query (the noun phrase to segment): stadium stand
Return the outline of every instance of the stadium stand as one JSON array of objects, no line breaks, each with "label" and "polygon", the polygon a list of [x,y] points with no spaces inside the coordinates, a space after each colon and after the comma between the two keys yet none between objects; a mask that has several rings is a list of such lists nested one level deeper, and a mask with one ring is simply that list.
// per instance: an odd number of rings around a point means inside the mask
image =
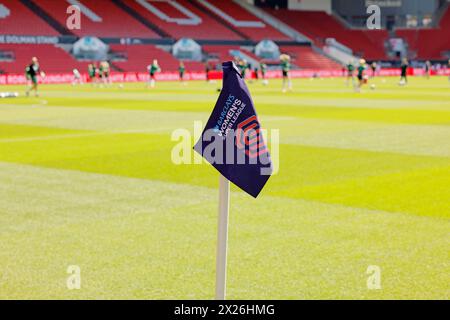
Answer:
[{"label": "stadium stand", "polygon": [[[172,54],[153,45],[124,45],[114,44],[109,47],[114,52],[123,54],[127,57],[127,61],[114,61],[113,65],[126,72],[145,72],[148,65],[155,59],[157,59],[163,71],[174,71],[178,70],[179,62]],[[184,62],[187,70],[192,71],[199,71],[203,70],[203,63],[189,61],[188,62]]]},{"label": "stadium stand", "polygon": [[33,35],[55,36],[59,34],[55,29],[42,20],[23,4],[17,0],[0,0],[0,34],[7,35]]},{"label": "stadium stand", "polygon": [[232,1],[210,0],[200,0],[201,5],[210,11],[210,14],[218,19],[221,19],[231,29],[235,30],[247,39],[258,41],[265,39],[280,40],[292,40],[287,36],[270,26],[266,24],[257,17],[238,4]]},{"label": "stadium stand", "polygon": [[[389,33],[385,30],[374,31],[350,28],[335,16],[322,11],[305,11],[263,8],[263,10],[309,38],[313,44],[298,45],[286,35],[269,25],[236,2],[216,0],[182,0],[172,1],[150,0],[76,0],[82,10],[82,25],[80,30],[70,30],[66,29],[67,7],[75,2],[68,0],[0,0],[0,35],[57,36],[72,36],[61,37],[63,46],[32,44],[0,44],[0,72],[13,73],[22,73],[32,56],[39,56],[43,69],[49,72],[67,72],[75,68],[85,71],[88,61],[78,61],[68,52],[71,43],[84,36],[98,36],[110,44],[110,57],[113,70],[129,72],[144,72],[153,59],[158,59],[164,71],[177,71],[180,61],[168,51],[154,44],[169,46],[179,38],[190,37],[199,41],[206,59],[218,64],[222,61],[233,59],[235,54],[254,64],[261,59],[252,52],[252,47],[259,41],[267,38],[278,42],[281,52],[291,54],[294,68],[311,69],[341,69],[340,65],[315,49],[324,45],[326,38],[333,38],[353,50],[354,54],[363,56],[368,60],[393,60],[386,54],[385,44]],[[406,41],[414,58],[425,60],[444,60],[450,49],[450,6],[447,6],[437,27],[424,29],[395,29],[396,35]],[[188,71],[200,71],[204,69],[204,62],[184,62]],[[145,38],[144,44],[137,44],[129,38]],[[280,61],[264,61],[275,66]]]},{"label": "stadium stand", "polygon": [[[68,72],[75,68],[83,72],[86,70],[89,61],[77,61],[71,54],[60,48],[50,44],[29,45],[7,44],[0,44],[0,52],[6,53],[10,53],[13,59],[9,61],[2,61],[0,65],[0,72],[5,73],[16,73],[20,74],[24,72],[25,66],[29,64],[32,56],[38,56],[43,70],[47,72],[61,73]],[[164,71],[178,71],[179,61],[168,52],[161,49],[153,45],[124,45],[114,44],[110,46],[112,52],[126,58],[124,60],[112,61],[111,65],[113,69],[126,72],[145,72],[147,67],[153,59],[157,59]],[[201,71],[205,68],[201,62],[187,61],[183,61],[188,71]]]},{"label": "stadium stand", "polygon": [[257,61],[262,59],[256,55],[250,50],[246,48],[242,47],[238,49],[240,50],[240,51],[251,58]]},{"label": "stadium stand", "polygon": [[284,53],[286,53],[290,55],[292,59],[292,63],[303,69],[338,69],[342,67],[339,64],[328,58],[314,51],[311,47],[307,46],[283,46],[279,49]]},{"label": "stadium stand", "polygon": [[162,29],[173,38],[178,39],[185,37],[190,37],[195,39],[212,40],[210,39],[242,40],[240,36],[214,19],[187,0],[177,1],[175,7],[173,3],[165,2],[140,0],[142,1],[130,0],[122,0],[122,2],[137,12],[143,17],[152,22]]},{"label": "stadium stand", "polygon": [[416,53],[416,58],[421,59],[425,59],[436,60],[444,58],[444,51],[449,50],[450,46],[450,6],[442,17],[437,28],[427,29],[396,29],[396,35],[404,39],[408,43],[409,51]]},{"label": "stadium stand", "polygon": [[72,69],[76,68],[83,72],[87,67],[88,62],[82,62],[75,59],[68,53],[62,49],[50,44],[36,44],[38,45],[30,44],[25,45],[9,44],[0,44],[0,51],[5,52],[11,52],[15,60],[8,62],[3,61],[0,65],[0,71],[7,73],[14,73],[23,74],[26,66],[31,63],[31,57],[34,56],[39,57],[40,64],[43,70],[48,73],[52,72],[56,73],[71,72]]},{"label": "stadium stand", "polygon": [[222,61],[233,60],[234,58],[230,51],[234,49],[234,50],[238,50],[240,49],[236,46],[218,45],[204,45],[202,48],[205,53],[207,53],[210,58],[210,59],[215,60]]},{"label": "stadium stand", "polygon": [[[137,20],[118,6],[113,1],[84,0],[78,1],[84,6],[81,8],[82,14],[82,27],[72,31],[78,36],[83,36],[94,35],[100,37],[133,37],[160,38],[156,32]],[[65,25],[67,17],[66,10],[69,4],[67,1],[62,0],[58,1],[52,0],[33,0],[33,2],[61,24]]]},{"label": "stadium stand", "polygon": [[291,11],[283,9],[276,10],[272,9],[264,9],[269,13],[290,26],[308,37],[317,45],[321,47],[326,38],[334,38],[341,43],[353,50],[355,54],[359,54],[370,60],[380,60],[387,59],[384,47],[384,43],[388,36],[387,30],[377,30],[373,31],[363,30],[348,29],[339,21],[333,16],[323,11]]},{"label": "stadium stand", "polygon": [[[315,51],[309,46],[294,46],[283,46],[279,48],[281,52],[289,54],[292,58],[292,63],[297,67],[304,69],[340,69],[341,67],[339,64]],[[263,61],[269,64],[278,64],[278,60],[273,60],[262,59],[258,57],[252,52],[245,48],[236,46],[214,45],[205,45],[203,48],[204,52],[207,53],[211,60],[225,61],[226,60],[232,60],[236,57],[233,54],[233,50],[241,52],[255,61]]]}]

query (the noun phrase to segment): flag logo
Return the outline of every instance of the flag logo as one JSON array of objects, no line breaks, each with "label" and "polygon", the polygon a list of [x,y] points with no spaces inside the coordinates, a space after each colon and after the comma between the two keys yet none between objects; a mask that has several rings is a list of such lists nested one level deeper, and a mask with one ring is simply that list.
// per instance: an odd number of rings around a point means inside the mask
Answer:
[{"label": "flag logo", "polygon": [[256,114],[239,123],[237,127],[236,140],[236,146],[245,152],[249,158],[255,158],[263,154],[268,153],[268,150],[263,138],[262,134],[260,130],[260,125],[257,119]]}]

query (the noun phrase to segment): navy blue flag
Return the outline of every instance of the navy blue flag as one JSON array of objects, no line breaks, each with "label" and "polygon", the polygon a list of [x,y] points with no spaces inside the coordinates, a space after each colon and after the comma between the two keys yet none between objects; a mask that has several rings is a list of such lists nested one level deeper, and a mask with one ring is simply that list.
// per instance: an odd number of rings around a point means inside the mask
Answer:
[{"label": "navy blue flag", "polygon": [[195,151],[201,155],[219,171],[222,175],[246,192],[256,198],[262,189],[272,173],[272,165],[269,151],[264,140],[252,100],[245,82],[235,64],[230,61],[223,63],[223,86],[218,99],[201,137],[194,147]]}]

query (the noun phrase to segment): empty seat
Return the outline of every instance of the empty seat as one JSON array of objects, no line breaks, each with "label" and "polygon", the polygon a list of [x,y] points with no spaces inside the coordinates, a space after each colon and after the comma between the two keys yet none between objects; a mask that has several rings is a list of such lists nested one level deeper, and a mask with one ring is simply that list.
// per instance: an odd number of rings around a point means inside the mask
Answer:
[{"label": "empty seat", "polygon": [[25,67],[30,64],[32,56],[36,56],[39,60],[42,70],[48,73],[52,72],[55,73],[62,73],[71,72],[75,67],[81,72],[86,71],[88,62],[81,62],[77,60],[71,55],[62,49],[50,44],[37,45],[7,44],[0,44],[0,51],[12,52],[14,56],[14,60],[10,62],[3,62],[0,64],[0,68],[3,72],[10,73],[25,73]]},{"label": "empty seat", "polygon": [[[157,34],[116,5],[112,1],[86,0],[78,0],[82,4],[81,29],[70,30],[74,33],[79,36],[117,37],[131,37],[160,38]],[[65,26],[66,22],[68,16],[66,12],[69,2],[62,0],[33,0],[38,5],[48,14],[60,23]]]},{"label": "empty seat", "polygon": [[219,39],[240,40],[241,37],[221,24],[204,12],[185,0],[173,2],[167,2],[144,0],[121,0],[128,6],[139,13],[142,16],[166,32],[172,37],[178,39],[185,37],[197,39]]},{"label": "empty seat", "polygon": [[58,32],[40,18],[27,7],[17,0],[0,0],[0,34],[7,35],[35,35],[54,36],[58,35]]},{"label": "empty seat", "polygon": [[[128,72],[146,72],[148,64],[151,64],[154,59],[157,59],[163,72],[166,71],[177,71],[179,66],[179,62],[172,54],[161,49],[153,45],[118,45],[117,44],[109,46],[113,52],[122,53],[127,57],[127,61],[116,61],[112,63],[122,70]],[[203,70],[203,65],[198,62],[185,62],[186,70],[189,71],[199,71]]]},{"label": "empty seat", "polygon": [[287,36],[266,23],[238,4],[232,1],[212,0],[202,0],[200,3],[206,8],[222,18],[233,28],[238,30],[248,38],[252,40],[259,41],[264,39],[281,40],[292,40]]},{"label": "empty seat", "polygon": [[290,55],[292,60],[291,63],[303,69],[339,69],[343,67],[336,62],[318,53],[308,46],[285,46],[280,48],[281,51]]},{"label": "empty seat", "polygon": [[341,43],[353,50],[355,54],[359,54],[370,60],[381,60],[387,58],[384,47],[384,43],[388,36],[387,31],[383,30],[376,30],[372,31],[364,30],[348,29],[337,20],[334,16],[330,15],[323,11],[302,11],[279,9],[281,10],[266,9],[268,12],[295,29],[309,37],[317,46],[322,46],[326,38],[334,38]]},{"label": "empty seat", "polygon": [[409,29],[400,29],[396,30],[396,34],[408,43],[410,51],[416,51],[418,59],[436,59],[436,60],[445,58],[445,52],[450,50],[450,6],[443,15],[437,28],[413,30]]}]

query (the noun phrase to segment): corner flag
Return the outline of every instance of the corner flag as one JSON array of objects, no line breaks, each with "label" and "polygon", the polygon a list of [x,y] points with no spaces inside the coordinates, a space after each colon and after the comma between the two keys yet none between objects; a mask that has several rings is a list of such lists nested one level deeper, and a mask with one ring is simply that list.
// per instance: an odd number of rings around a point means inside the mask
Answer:
[{"label": "corner flag", "polygon": [[223,83],[221,92],[212,113],[200,138],[194,147],[195,151],[201,155],[221,173],[219,185],[219,200],[216,269],[216,291],[215,296],[217,300],[224,300],[226,296],[227,252],[229,208],[230,196],[230,180],[243,190],[256,198],[262,189],[272,173],[272,165],[269,152],[265,143],[251,97],[247,87],[239,71],[233,62],[223,62]]}]

